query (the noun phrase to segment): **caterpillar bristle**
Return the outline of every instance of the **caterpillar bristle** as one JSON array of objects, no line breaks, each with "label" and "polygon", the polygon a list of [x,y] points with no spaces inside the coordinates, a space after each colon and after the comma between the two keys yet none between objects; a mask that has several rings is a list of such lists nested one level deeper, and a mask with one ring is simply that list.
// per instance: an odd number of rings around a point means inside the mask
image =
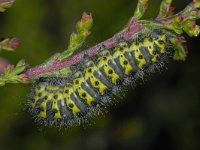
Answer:
[{"label": "caterpillar bristle", "polygon": [[41,78],[36,82],[34,84],[29,98],[27,104],[28,109],[37,122],[46,126],[72,126],[81,124],[93,116],[103,113],[108,105],[114,104],[117,102],[112,99],[114,95],[122,96],[127,86],[135,86],[138,80],[143,80],[147,76],[161,69],[173,55],[173,50],[169,39],[171,34],[162,29],[146,29],[141,31],[129,41],[119,40],[118,45],[113,48],[103,50],[98,54],[93,57],[85,57],[82,63],[72,65],[73,75],[69,77],[45,77]]}]

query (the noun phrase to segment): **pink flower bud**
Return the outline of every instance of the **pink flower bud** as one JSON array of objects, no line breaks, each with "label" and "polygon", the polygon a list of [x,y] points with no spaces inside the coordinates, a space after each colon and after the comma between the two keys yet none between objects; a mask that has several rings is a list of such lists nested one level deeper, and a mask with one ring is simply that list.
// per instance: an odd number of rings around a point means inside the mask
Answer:
[{"label": "pink flower bud", "polygon": [[29,78],[28,77],[26,74],[23,74],[19,75],[20,80],[24,83],[27,83]]},{"label": "pink flower bud", "polygon": [[14,37],[10,39],[8,43],[8,47],[15,49],[19,48],[20,44],[20,42],[19,38],[15,37]]}]

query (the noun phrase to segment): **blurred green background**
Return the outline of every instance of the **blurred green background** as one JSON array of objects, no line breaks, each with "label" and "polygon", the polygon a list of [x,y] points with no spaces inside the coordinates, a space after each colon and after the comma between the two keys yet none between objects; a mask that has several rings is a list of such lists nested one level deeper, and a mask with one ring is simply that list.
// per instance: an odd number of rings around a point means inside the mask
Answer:
[{"label": "blurred green background", "polygon": [[[171,62],[166,70],[154,75],[145,83],[137,86],[135,89],[131,88],[125,93],[125,97],[115,106],[108,107],[108,113],[94,119],[89,123],[84,126],[60,130],[52,128],[39,127],[31,118],[29,114],[24,109],[23,104],[30,90],[30,86],[21,84],[15,85],[10,84],[0,88],[0,149],[5,150],[13,149],[20,150],[58,150],[89,150],[118,149],[153,150],[199,150],[200,148],[200,85],[200,59],[199,42],[200,38],[187,38],[189,52],[187,61],[183,62]],[[110,37],[115,33],[121,30],[133,14],[137,1],[135,0],[33,0],[17,0],[13,7],[6,12],[0,14],[0,37],[5,37],[16,36],[20,38],[22,43],[20,49],[13,53],[9,52],[2,52],[1,56],[8,59],[11,63],[15,64],[19,59],[24,58],[32,66],[39,64],[56,52],[64,50],[67,46],[69,36],[74,30],[76,22],[81,18],[81,15],[84,11],[92,13],[94,18],[94,26],[91,34],[84,46],[86,48]],[[144,18],[153,18],[158,12],[161,0],[150,0],[149,4],[149,8]],[[191,0],[174,0],[173,6],[176,6],[176,11],[182,10]]]}]

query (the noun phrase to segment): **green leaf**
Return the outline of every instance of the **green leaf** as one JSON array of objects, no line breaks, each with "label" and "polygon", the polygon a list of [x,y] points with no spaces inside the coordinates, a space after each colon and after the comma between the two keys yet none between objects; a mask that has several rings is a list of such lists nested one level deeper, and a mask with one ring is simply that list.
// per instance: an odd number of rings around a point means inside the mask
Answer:
[{"label": "green leaf", "polygon": [[19,47],[20,46],[20,42],[18,38],[14,37],[10,38],[7,38],[1,41],[0,42],[0,51],[5,50],[9,51],[13,51]]},{"label": "green leaf", "polygon": [[3,73],[0,77],[0,86],[2,86],[6,84],[7,83],[18,83],[23,82],[23,83],[27,81],[28,80],[28,76],[27,78],[26,75],[21,74],[25,71],[26,67],[26,65],[24,60],[20,60],[17,64],[15,68],[13,65],[8,65],[5,69]]},{"label": "green leaf", "polygon": [[177,37],[179,38],[171,38],[170,41],[172,42],[174,50],[174,54],[173,58],[174,60],[178,60],[185,61],[187,54],[186,50],[183,44],[183,42],[184,42],[182,37]]},{"label": "green leaf", "polygon": [[147,8],[148,0],[138,0],[138,3],[136,9],[134,13],[134,17],[138,19],[140,19],[144,14]]},{"label": "green leaf", "polygon": [[60,55],[59,60],[61,60],[61,61],[69,57],[81,47],[85,41],[86,37],[90,34],[90,32],[89,30],[91,29],[93,22],[92,16],[91,14],[83,13],[82,18],[76,25],[76,32],[78,33],[73,33],[71,34],[68,46],[68,49],[66,50]]}]

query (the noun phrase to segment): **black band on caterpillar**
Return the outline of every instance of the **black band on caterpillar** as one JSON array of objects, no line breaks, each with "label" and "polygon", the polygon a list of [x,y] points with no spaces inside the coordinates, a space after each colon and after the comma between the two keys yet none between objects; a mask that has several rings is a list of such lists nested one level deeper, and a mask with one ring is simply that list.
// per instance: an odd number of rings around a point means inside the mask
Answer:
[{"label": "black band on caterpillar", "polygon": [[172,56],[173,52],[169,39],[170,35],[168,32],[162,29],[154,29],[156,30],[143,31],[139,32],[131,41],[122,41],[115,47],[111,49],[101,51],[98,55],[94,56],[96,58],[86,58],[83,64],[79,65],[81,68],[75,70],[73,76],[69,77],[56,77],[40,78],[34,85],[27,105],[29,110],[36,119],[39,122],[46,125],[70,125],[82,121],[94,113],[99,112],[103,106],[108,104],[113,94],[127,84],[137,80],[143,74],[150,73],[166,60]]}]

